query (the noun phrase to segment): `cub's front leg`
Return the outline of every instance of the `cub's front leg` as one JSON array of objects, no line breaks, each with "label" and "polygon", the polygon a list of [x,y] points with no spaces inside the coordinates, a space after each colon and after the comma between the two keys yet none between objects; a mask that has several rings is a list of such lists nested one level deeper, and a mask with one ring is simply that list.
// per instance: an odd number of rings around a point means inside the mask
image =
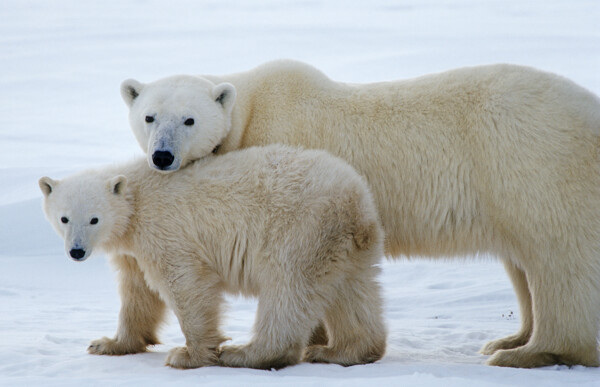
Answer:
[{"label": "cub's front leg", "polygon": [[176,265],[165,265],[165,276],[168,281],[172,307],[179,321],[182,331],[186,339],[186,346],[172,349],[166,359],[166,365],[176,368],[184,369],[215,365],[218,363],[218,349],[220,344],[227,339],[221,334],[219,327],[223,298],[219,278],[213,271],[193,263],[186,266],[185,262],[194,261],[179,257]]},{"label": "cub's front leg", "polygon": [[157,330],[165,316],[165,303],[159,298],[158,294],[149,288],[146,283],[142,272],[137,263],[136,259],[127,255],[116,255],[111,257],[112,262],[118,271],[119,290],[121,299],[121,309],[119,315],[119,324],[115,338],[104,337],[100,339],[92,341],[88,349],[89,354],[108,355],[121,355],[145,352],[148,345],[158,344]]}]

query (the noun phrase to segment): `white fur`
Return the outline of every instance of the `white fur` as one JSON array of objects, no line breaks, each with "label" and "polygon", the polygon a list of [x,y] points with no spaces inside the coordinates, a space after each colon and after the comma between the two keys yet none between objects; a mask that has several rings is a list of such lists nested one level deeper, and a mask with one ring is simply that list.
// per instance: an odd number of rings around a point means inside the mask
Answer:
[{"label": "white fur", "polygon": [[[77,261],[83,261],[89,257],[91,252],[91,246],[101,244],[115,232],[113,228],[117,218],[121,216],[120,212],[124,207],[110,207],[110,195],[116,195],[124,189],[124,182],[117,177],[103,181],[84,173],[72,177],[78,181],[80,188],[74,193],[71,187],[66,187],[55,180],[45,177],[40,179],[39,184],[45,197],[63,198],[59,201],[44,201],[44,209],[46,216],[58,234],[64,239],[66,255],[71,256],[70,252],[75,249],[82,249],[86,254],[79,258],[72,258]],[[94,218],[98,220],[95,224],[91,223]]]},{"label": "white fur", "polygon": [[[231,110],[234,104],[236,93],[235,88],[226,82],[215,86],[199,77],[191,80],[195,87],[176,93],[171,92],[173,85],[190,85],[188,77],[169,77],[167,82],[152,83],[143,85],[134,80],[124,81],[121,87],[121,93],[130,108],[130,123],[140,128],[135,133],[137,140],[148,156],[148,162],[150,166],[163,171],[173,171],[194,160],[193,154],[209,154],[224,138],[228,133],[222,129],[230,127]],[[175,157],[173,163],[164,169],[158,168],[151,158],[156,151],[171,152]],[[198,132],[204,133],[205,141],[201,142],[195,141],[195,137]],[[194,125],[185,125],[187,119],[194,119]],[[153,122],[146,122],[146,117],[153,117]],[[162,101],[160,106],[154,105],[154,101]]]},{"label": "white fur", "polygon": [[131,99],[131,126],[144,150],[150,146],[155,130],[144,125],[138,111],[176,112],[181,106],[155,97],[155,90],[168,90],[169,95],[204,95],[222,82],[234,85],[238,95],[229,117],[212,119],[221,110],[207,99],[195,114],[206,126],[188,134],[185,141],[191,148],[175,152],[179,160],[195,160],[208,154],[220,142],[219,152],[276,142],[326,150],[349,162],[369,181],[386,235],[385,248],[387,255],[447,256],[491,253],[502,258],[516,290],[521,308],[522,329],[515,335],[489,343],[483,349],[484,354],[493,354],[488,363],[502,366],[533,367],[560,363],[598,366],[597,340],[600,309],[600,176],[599,165],[600,103],[597,97],[563,77],[520,66],[498,65],[465,68],[408,80],[359,85],[334,82],[314,68],[294,61],[274,61],[243,73],[224,76],[181,76],[144,85],[138,98]]},{"label": "white fur", "polygon": [[[377,361],[384,353],[386,332],[383,323],[376,264],[383,255],[383,235],[371,195],[363,179],[346,163],[322,151],[306,151],[275,145],[204,158],[175,174],[160,174],[149,169],[143,159],[125,165],[83,172],[59,181],[44,177],[40,180],[46,216],[66,242],[67,255],[74,249],[84,249],[86,258],[97,248],[112,254],[112,261],[119,271],[119,284],[122,303],[117,334],[114,339],[104,338],[92,342],[89,353],[117,355],[144,351],[147,346],[158,342],[156,332],[164,316],[165,304],[177,314],[186,341],[187,347],[172,349],[167,358],[167,364],[181,369],[218,364],[237,367],[278,368],[303,360],[348,365]],[[253,340],[246,346],[218,348],[225,339],[219,329],[223,291],[259,297]],[[93,217],[100,219],[96,225],[88,224]]]}]

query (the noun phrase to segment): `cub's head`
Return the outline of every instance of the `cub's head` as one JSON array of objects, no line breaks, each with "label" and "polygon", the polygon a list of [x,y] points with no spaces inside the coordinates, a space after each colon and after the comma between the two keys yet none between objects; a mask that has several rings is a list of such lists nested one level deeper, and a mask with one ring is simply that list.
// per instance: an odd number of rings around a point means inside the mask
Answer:
[{"label": "cub's head", "polygon": [[122,233],[128,221],[129,215],[128,205],[125,195],[127,181],[124,176],[119,176],[106,180],[84,174],[79,174],[60,180],[54,180],[48,177],[42,177],[39,181],[39,185],[44,195],[43,206],[46,217],[60,236],[64,239],[66,254],[76,261],[83,261],[90,256],[95,247],[101,247],[110,242],[111,238]]},{"label": "cub's head", "polygon": [[235,102],[236,88],[227,82],[216,85],[202,77],[182,75],[166,78],[146,84],[130,79],[123,82],[121,86],[121,95],[130,110],[129,119],[131,127],[140,146],[147,155],[147,161],[151,167],[163,172],[176,171],[190,162],[208,155],[219,147],[231,128],[231,113]]}]

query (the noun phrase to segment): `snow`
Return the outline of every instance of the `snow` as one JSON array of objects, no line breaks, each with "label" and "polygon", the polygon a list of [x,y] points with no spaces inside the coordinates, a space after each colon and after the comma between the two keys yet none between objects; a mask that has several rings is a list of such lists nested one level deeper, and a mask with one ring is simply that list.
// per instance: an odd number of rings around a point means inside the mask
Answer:
[{"label": "snow", "polygon": [[[3,0],[0,4],[0,179],[7,182],[0,190],[0,385],[189,385],[318,385],[345,386],[378,385],[461,386],[600,385],[600,369],[558,366],[532,370],[490,368],[476,351],[486,342],[518,331],[520,316],[515,296],[500,264],[492,257],[441,260],[401,259],[382,263],[389,340],[385,358],[374,364],[344,368],[336,365],[301,364],[278,371],[266,371],[212,367],[185,371],[171,369],[163,365],[167,350],[185,342],[174,317],[160,333],[163,343],[148,353],[119,357],[91,356],[85,352],[90,340],[115,334],[119,304],[114,274],[102,255],[77,265],[66,257],[61,241],[43,217],[37,179],[45,174],[56,178],[90,166],[128,159],[141,153],[128,126],[126,108],[117,91],[121,80],[132,77],[145,82],[176,73],[219,74],[245,70],[273,58],[292,58],[311,63],[337,81],[368,82],[412,77],[457,67],[500,62],[528,65],[559,73],[600,95],[600,3],[596,0],[529,0],[479,0],[333,1],[299,0],[279,1],[193,0],[89,0]],[[256,302],[232,297],[224,328],[235,344],[249,340]]]}]

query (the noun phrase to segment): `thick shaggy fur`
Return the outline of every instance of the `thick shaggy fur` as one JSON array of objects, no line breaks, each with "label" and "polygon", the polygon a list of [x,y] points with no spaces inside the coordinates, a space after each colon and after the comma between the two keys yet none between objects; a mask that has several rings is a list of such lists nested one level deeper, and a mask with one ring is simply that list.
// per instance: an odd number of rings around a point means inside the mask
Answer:
[{"label": "thick shaggy fur", "polygon": [[559,364],[599,365],[597,346],[600,305],[600,171],[599,167],[600,103],[597,97],[562,77],[519,66],[501,65],[466,68],[409,80],[358,85],[334,82],[309,65],[290,61],[276,61],[243,73],[226,76],[175,76],[145,85],[126,80],[122,85],[123,97],[130,107],[130,123],[143,149],[152,152],[155,148],[148,139],[161,131],[145,125],[144,115],[180,112],[173,101],[184,94],[219,96],[202,104],[212,115],[191,107],[186,114],[204,122],[202,129],[187,132],[185,142],[195,145],[174,152],[181,164],[206,156],[218,144],[218,153],[277,142],[327,150],[352,164],[369,181],[386,235],[385,250],[388,255],[446,256],[491,253],[502,259],[515,288],[521,308],[522,328],[517,334],[486,344],[481,352],[490,355],[489,365],[531,367]]},{"label": "thick shaggy fur", "polygon": [[[91,354],[119,355],[144,351],[148,345],[157,343],[157,329],[163,319],[166,304],[177,316],[186,339],[186,347],[172,349],[165,362],[174,368],[190,368],[218,364],[235,367],[280,368],[304,360],[350,365],[377,361],[385,351],[386,330],[382,321],[382,310],[376,264],[383,255],[383,234],[371,195],[364,180],[346,163],[322,151],[306,151],[275,145],[204,158],[175,174],[160,174],[149,169],[143,159],[118,167],[84,172],[57,182],[46,177],[39,180],[45,196],[45,214],[65,241],[68,254],[82,250],[85,254],[76,260],[85,260],[95,248],[109,252],[118,271],[122,304],[116,337],[94,340],[88,349]],[[259,303],[252,341],[247,345],[218,347],[225,340],[219,328],[224,291],[258,297]],[[323,320],[329,334],[328,343],[309,345],[311,333]]]}]

